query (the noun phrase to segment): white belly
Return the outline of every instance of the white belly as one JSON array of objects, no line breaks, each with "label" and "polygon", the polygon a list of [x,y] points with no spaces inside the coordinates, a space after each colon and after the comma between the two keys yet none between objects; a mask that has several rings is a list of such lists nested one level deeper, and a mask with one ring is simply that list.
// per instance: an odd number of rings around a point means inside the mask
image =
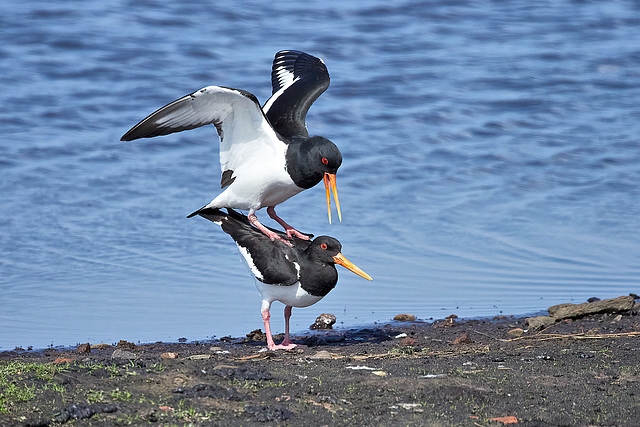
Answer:
[{"label": "white belly", "polygon": [[298,282],[290,286],[284,286],[270,285],[257,281],[256,282],[256,286],[261,294],[264,301],[270,304],[274,301],[279,301],[286,305],[294,307],[307,307],[316,303],[322,299],[322,296],[314,296],[308,293],[302,288]]}]

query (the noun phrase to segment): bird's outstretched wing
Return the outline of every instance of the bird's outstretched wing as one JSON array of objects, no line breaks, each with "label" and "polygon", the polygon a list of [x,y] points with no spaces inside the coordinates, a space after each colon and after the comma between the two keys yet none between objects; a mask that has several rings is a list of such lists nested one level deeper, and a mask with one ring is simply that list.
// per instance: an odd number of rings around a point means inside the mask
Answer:
[{"label": "bird's outstretched wing", "polygon": [[275,145],[283,144],[265,117],[255,96],[247,91],[217,86],[209,86],[178,99],[157,110],[141,121],[122,136],[121,141],[129,141],[137,139],[154,137],[192,129],[210,124],[215,126],[220,137],[220,161],[223,173],[223,182],[227,170],[233,171],[242,159],[259,152],[263,149],[273,151]]},{"label": "bird's outstretched wing", "polygon": [[313,102],[326,90],[330,82],[329,74],[324,63],[321,59],[300,51],[290,50],[282,50],[275,55],[272,68],[272,81],[273,93],[270,99],[263,105],[263,110],[275,130],[284,137],[298,136],[308,136],[305,118],[308,111]]}]

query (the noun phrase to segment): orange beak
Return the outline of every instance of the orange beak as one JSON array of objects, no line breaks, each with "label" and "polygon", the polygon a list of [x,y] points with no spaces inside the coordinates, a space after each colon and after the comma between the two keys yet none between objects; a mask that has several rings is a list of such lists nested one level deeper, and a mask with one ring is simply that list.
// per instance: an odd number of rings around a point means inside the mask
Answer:
[{"label": "orange beak", "polygon": [[351,271],[356,274],[368,280],[373,280],[371,276],[370,276],[358,267],[345,258],[341,253],[339,253],[333,257],[335,263],[343,266]]},{"label": "orange beak", "polygon": [[341,222],[341,213],[337,191],[336,178],[334,174],[325,173],[323,177],[326,191],[327,202],[329,222],[331,225],[331,209],[330,190],[332,191],[336,204],[339,219]]}]

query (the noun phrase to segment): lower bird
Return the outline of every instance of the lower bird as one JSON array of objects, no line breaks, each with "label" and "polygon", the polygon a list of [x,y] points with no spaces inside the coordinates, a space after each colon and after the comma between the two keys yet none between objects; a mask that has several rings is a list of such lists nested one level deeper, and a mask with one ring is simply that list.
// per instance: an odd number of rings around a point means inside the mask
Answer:
[{"label": "lower bird", "polygon": [[[262,297],[261,312],[269,350],[290,349],[298,346],[290,340],[289,323],[292,307],[307,307],[316,303],[324,297],[336,286],[338,275],[335,264],[341,265],[358,275],[368,280],[373,280],[369,275],[345,258],[341,253],[341,243],[333,237],[320,236],[310,241],[294,237],[290,246],[278,240],[272,241],[263,233],[251,225],[247,217],[231,209],[227,209],[227,213],[217,208],[207,208],[199,211],[199,215],[221,226],[223,231],[232,237],[258,281],[256,285]],[[270,326],[270,307],[275,300],[285,304],[284,314],[285,320],[285,334],[283,342],[277,346],[274,342]],[[284,234],[271,229],[280,235]]]}]

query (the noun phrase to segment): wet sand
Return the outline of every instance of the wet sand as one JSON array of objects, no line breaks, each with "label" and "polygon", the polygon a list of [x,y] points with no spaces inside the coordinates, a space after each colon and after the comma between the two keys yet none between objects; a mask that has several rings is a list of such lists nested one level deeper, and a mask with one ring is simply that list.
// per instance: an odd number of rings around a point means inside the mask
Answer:
[{"label": "wet sand", "polygon": [[0,353],[0,426],[62,425],[91,426],[133,425],[292,425],[296,426],[397,425],[485,426],[515,424],[528,426],[593,425],[635,426],[640,424],[640,319],[636,306],[631,310],[560,320],[541,330],[531,329],[525,318],[507,317],[479,320],[448,318],[429,323],[420,321],[395,322],[364,329],[316,331],[294,337],[294,341],[308,346],[290,351],[265,352],[260,333],[251,334],[251,338],[225,338],[211,342],[134,344],[123,341],[115,345],[81,346],[77,349],[17,350]]}]

